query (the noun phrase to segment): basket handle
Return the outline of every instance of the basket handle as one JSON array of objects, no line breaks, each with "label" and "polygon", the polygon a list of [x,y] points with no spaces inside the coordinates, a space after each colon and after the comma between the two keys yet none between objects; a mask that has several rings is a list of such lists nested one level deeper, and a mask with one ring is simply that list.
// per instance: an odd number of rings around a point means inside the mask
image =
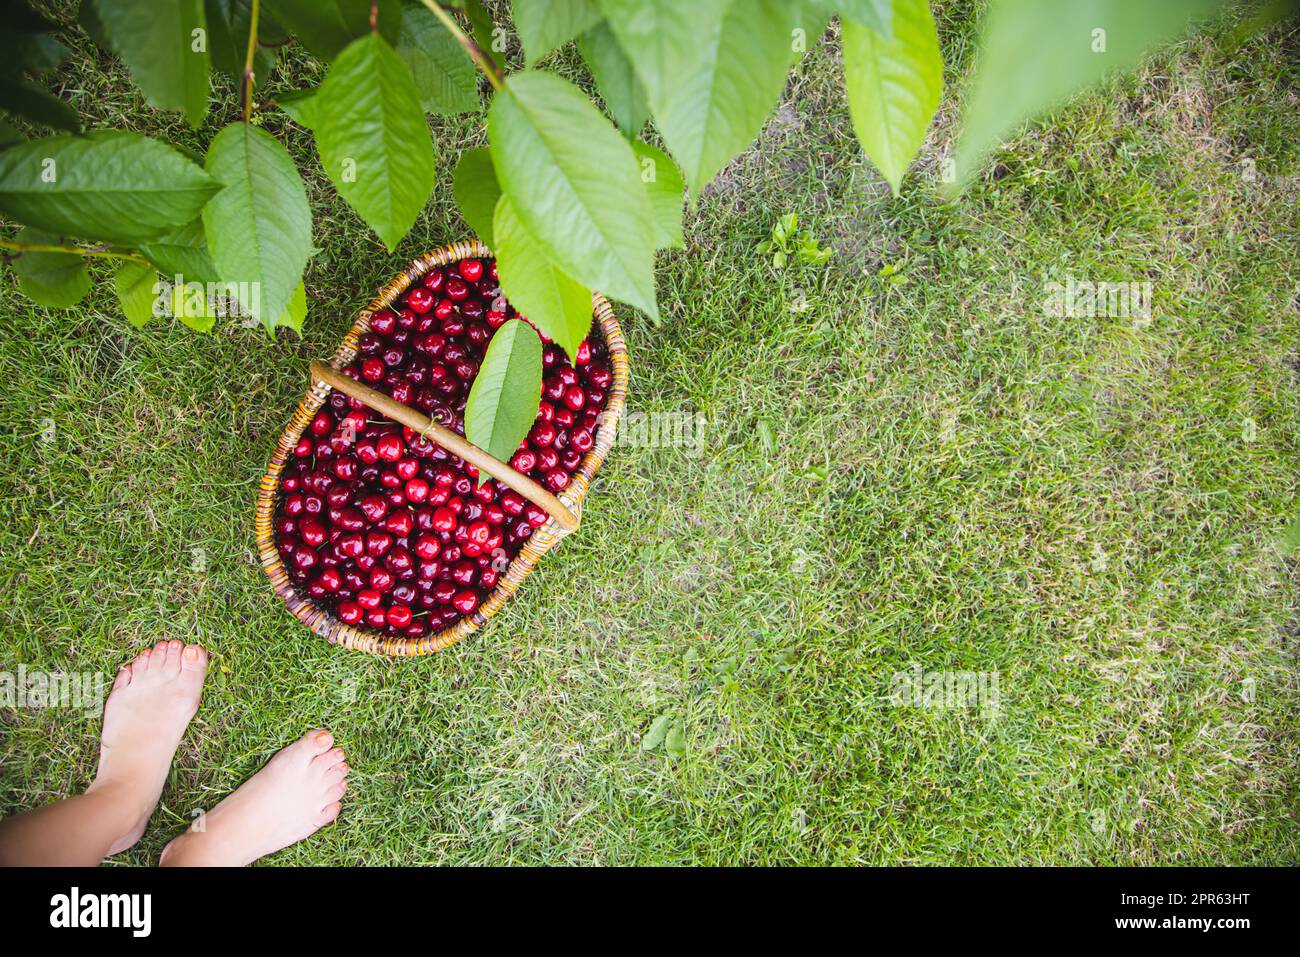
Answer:
[{"label": "basket handle", "polygon": [[578,528],[579,518],[556,497],[530,478],[421,413],[345,375],[323,362],[311,360],[310,370],[313,377],[426,437],[505,485],[547,512],[566,534]]}]

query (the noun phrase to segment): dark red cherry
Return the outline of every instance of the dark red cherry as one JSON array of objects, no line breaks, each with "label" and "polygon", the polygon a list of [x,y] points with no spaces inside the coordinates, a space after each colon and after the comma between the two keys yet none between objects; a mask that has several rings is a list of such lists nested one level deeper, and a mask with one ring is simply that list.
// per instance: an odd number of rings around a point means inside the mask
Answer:
[{"label": "dark red cherry", "polygon": [[481,279],[484,271],[482,262],[477,259],[465,259],[460,261],[457,268],[461,277],[468,282],[475,283]]},{"label": "dark red cherry", "polygon": [[434,294],[425,285],[418,285],[411,288],[407,296],[407,302],[410,308],[416,313],[422,315],[427,313],[433,308],[435,300]]},{"label": "dark red cherry", "polygon": [[363,608],[355,601],[343,601],[338,607],[338,617],[345,623],[352,625],[359,623],[363,617]]}]

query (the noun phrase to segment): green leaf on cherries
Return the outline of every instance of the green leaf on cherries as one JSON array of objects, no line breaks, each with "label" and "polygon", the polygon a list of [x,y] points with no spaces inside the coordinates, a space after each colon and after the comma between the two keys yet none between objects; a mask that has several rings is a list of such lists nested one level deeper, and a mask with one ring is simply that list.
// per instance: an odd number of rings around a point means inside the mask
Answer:
[{"label": "green leaf on cherries", "polygon": [[201,218],[197,218],[191,222],[171,231],[157,239],[139,246],[138,251],[149,260],[171,282],[179,274],[182,282],[195,281],[204,283],[220,281],[220,275],[210,256]]},{"label": "green leaf on cherries", "polygon": [[802,6],[781,0],[737,0],[721,4],[700,4],[695,0],[662,0],[650,5],[637,0],[600,0],[610,26],[643,83],[659,131],[684,172],[695,199],[705,184],[729,161],[750,145],[779,101],[793,57],[792,31],[804,25]]},{"label": "green leaf on cherries", "polygon": [[114,288],[124,314],[133,325],[140,329],[154,317],[153,309],[156,298],[155,285],[157,281],[157,272],[153,266],[125,260],[117,269],[114,275]]},{"label": "green leaf on cherries", "polygon": [[512,0],[513,19],[524,48],[527,66],[532,66],[536,61],[564,44],[600,21],[602,15],[596,0]]},{"label": "green leaf on cherries", "polygon": [[0,78],[0,109],[43,126],[74,132],[81,130],[78,114],[68,105],[34,84],[22,78],[10,76]]},{"label": "green leaf on cherries", "polygon": [[501,192],[488,148],[476,148],[464,151],[453,173],[453,193],[463,218],[483,243],[495,249],[494,228],[494,218]]},{"label": "green leaf on cherries", "polygon": [[[36,303],[53,308],[64,308],[74,305],[84,297],[91,287],[91,281],[82,256],[70,253],[26,251],[20,254],[11,262],[22,292]],[[34,245],[61,244],[60,237],[28,227],[21,230],[15,238],[16,242]]]},{"label": "green leaf on cherries", "polygon": [[655,222],[655,248],[682,248],[684,244],[682,230],[682,218],[684,206],[684,185],[680,172],[671,157],[652,145],[639,141],[633,141],[632,146],[638,157],[641,178],[650,200]]},{"label": "green leaf on cherries", "polygon": [[152,240],[195,219],[220,186],[204,170],[170,146],[132,132],[98,131],[82,136],[59,136],[25,143],[0,152],[0,211],[21,222],[58,234],[131,245]]},{"label": "green leaf on cherries", "polygon": [[434,185],[435,157],[427,123],[409,66],[380,35],[371,34],[353,42],[338,56],[320,87],[313,107],[314,131],[323,166],[341,195],[375,231],[391,252],[403,238],[426,203]]},{"label": "green leaf on cherries", "polygon": [[492,103],[488,121],[491,154],[499,183],[524,226],[559,268],[581,284],[641,308],[657,320],[653,269],[654,217],[646,191],[641,184],[638,160],[630,145],[576,86],[554,74],[526,70],[512,75]]},{"label": "green leaf on cherries", "polygon": [[213,260],[224,282],[256,284],[237,297],[246,310],[272,332],[276,322],[290,302],[312,252],[311,215],[303,182],[287,150],[268,132],[245,123],[230,124],[213,140],[207,155],[207,169],[223,187],[203,210],[203,222]]},{"label": "green leaf on cherries", "polygon": [[448,115],[476,111],[481,107],[477,69],[462,46],[425,6],[409,5],[404,9],[401,34],[396,50],[411,70],[423,108],[428,113]]},{"label": "green leaf on cherries", "polygon": [[[247,54],[248,37],[251,24],[252,0],[203,0],[207,24],[211,60],[214,69],[241,83]],[[268,78],[278,58],[279,49],[257,46],[254,56],[254,85],[262,84]]]},{"label": "green leaf on cherries", "polygon": [[208,51],[207,26],[203,0],[171,0],[163,4],[152,0],[96,0],[99,20],[112,48],[127,65],[134,80],[151,104],[160,109],[178,111],[184,114],[192,127],[197,128],[206,116],[209,87],[210,56]]},{"label": "green leaf on cherries", "polygon": [[[470,442],[502,461],[508,461],[526,436],[536,417],[541,395],[542,361],[542,344],[535,330],[520,319],[511,319],[501,326],[492,337],[468,397],[464,414],[465,435]],[[480,473],[480,485],[489,476]]]},{"label": "green leaf on cherries", "polygon": [[625,55],[607,24],[601,22],[578,37],[578,48],[596,83],[597,89],[616,124],[626,136],[633,137],[640,132],[649,116],[649,107],[644,89],[630,61]]},{"label": "green leaf on cherries", "polygon": [[904,172],[921,147],[941,96],[943,64],[936,29],[927,0],[894,0],[891,37],[871,27],[847,19],[842,21],[844,71],[848,102],[855,132],[867,153],[889,183],[897,196]]},{"label": "green leaf on cherries", "polygon": [[[370,34],[370,0],[265,0],[265,6],[277,22],[293,34],[310,53],[325,60],[334,60],[352,41]],[[403,15],[401,0],[377,0],[378,32],[391,44],[398,43]]]},{"label": "green leaf on cherries", "polygon": [[544,248],[529,231],[518,214],[509,196],[501,195],[494,220],[495,250],[502,291],[513,306],[573,358],[578,347],[590,332],[593,311],[591,291],[567,274],[549,259]]}]

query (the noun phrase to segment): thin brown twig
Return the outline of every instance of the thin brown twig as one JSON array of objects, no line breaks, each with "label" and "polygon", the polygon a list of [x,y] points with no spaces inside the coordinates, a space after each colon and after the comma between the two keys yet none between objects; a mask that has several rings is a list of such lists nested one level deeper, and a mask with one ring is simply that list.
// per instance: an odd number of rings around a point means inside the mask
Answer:
[{"label": "thin brown twig", "polygon": [[30,252],[65,253],[91,258],[118,259],[146,264],[150,262],[142,256],[132,252],[126,252],[103,248],[91,248],[68,245],[39,243],[31,244],[0,239],[0,248],[14,251],[19,253]]}]

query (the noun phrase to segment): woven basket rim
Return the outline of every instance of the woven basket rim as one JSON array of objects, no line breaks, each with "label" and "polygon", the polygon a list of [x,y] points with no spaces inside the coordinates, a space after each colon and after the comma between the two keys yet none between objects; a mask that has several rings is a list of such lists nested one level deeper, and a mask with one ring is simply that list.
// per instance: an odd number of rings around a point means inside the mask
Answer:
[{"label": "woven basket rim", "polygon": [[[314,380],[278,440],[259,489],[255,524],[260,561],[276,592],[297,619],[328,642],[368,653],[394,657],[419,657],[442,650],[481,628],[509,599],[540,560],[565,534],[552,519],[532,534],[500,578],[497,585],[472,614],[439,631],[419,638],[392,637],[346,624],[315,603],[294,585],[275,545],[273,529],[275,507],[283,468],[306,427],[333,391],[330,386]],[[629,373],[627,352],[621,328],[607,299],[593,292],[593,316],[609,351],[612,381],[592,448],[584,455],[569,487],[558,496],[578,517],[591,482],[612,447],[626,401]],[[491,257],[490,249],[476,238],[439,247],[412,261],[363,308],[329,361],[338,370],[355,359],[359,337],[368,331],[372,315],[391,306],[413,283],[434,268],[469,257]]]}]

